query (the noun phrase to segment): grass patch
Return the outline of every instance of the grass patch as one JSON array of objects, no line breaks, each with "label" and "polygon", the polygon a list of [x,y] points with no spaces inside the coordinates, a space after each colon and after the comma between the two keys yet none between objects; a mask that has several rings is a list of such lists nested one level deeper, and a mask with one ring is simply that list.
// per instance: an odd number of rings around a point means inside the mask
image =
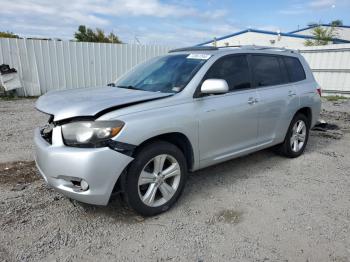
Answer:
[{"label": "grass patch", "polygon": [[341,96],[337,96],[337,95],[335,96],[324,96],[324,98],[328,101],[336,101],[350,99],[347,97]]}]

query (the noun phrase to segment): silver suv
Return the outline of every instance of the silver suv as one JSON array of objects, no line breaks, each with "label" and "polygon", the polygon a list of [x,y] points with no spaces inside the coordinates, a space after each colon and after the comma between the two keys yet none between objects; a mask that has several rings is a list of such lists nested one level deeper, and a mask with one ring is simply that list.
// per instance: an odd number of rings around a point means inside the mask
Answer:
[{"label": "silver suv", "polygon": [[99,205],[107,205],[112,194],[121,192],[127,204],[142,215],[151,216],[167,210],[175,203],[183,190],[188,172],[203,168],[272,146],[282,154],[291,158],[301,156],[307,143],[310,129],[318,119],[320,111],[320,90],[305,59],[297,51],[250,46],[224,48],[206,47],[196,47],[173,50],[167,55],[155,58],[136,67],[116,82],[101,88],[89,88],[50,92],[39,98],[36,104],[38,110],[50,115],[48,124],[35,130],[36,164],[46,182],[64,195],[82,202]]}]

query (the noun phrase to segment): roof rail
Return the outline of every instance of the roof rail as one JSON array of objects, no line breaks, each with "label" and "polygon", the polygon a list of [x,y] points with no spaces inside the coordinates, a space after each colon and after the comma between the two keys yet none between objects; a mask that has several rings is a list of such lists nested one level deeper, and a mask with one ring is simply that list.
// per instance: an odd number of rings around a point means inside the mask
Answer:
[{"label": "roof rail", "polygon": [[168,51],[168,53],[178,52],[187,51],[211,51],[218,50],[218,48],[213,46],[190,46],[192,47],[188,47],[175,49]]},{"label": "roof rail", "polygon": [[291,49],[287,49],[283,47],[275,47],[267,46],[249,45],[234,45],[230,46],[226,46],[218,47],[219,49],[224,48],[233,48],[231,47],[238,48],[246,49],[261,50],[271,50],[285,52],[293,52],[295,51]]},{"label": "roof rail", "polygon": [[283,47],[260,46],[256,45],[230,45],[228,46],[222,46],[218,47],[210,46],[194,46],[181,48],[175,49],[168,51],[168,53],[180,52],[185,51],[213,51],[226,48],[238,48],[252,50],[271,50],[283,52],[289,52],[294,53],[295,51],[291,49],[287,49]]},{"label": "roof rail", "polygon": [[272,50],[284,52],[293,52],[293,50],[285,48],[286,47],[279,47],[263,46],[259,46],[251,45],[253,46],[249,46],[253,48],[253,49],[260,50]]},{"label": "roof rail", "polygon": [[220,49],[223,48],[240,48],[243,46],[241,45],[228,45],[226,46],[222,46],[216,47]]}]

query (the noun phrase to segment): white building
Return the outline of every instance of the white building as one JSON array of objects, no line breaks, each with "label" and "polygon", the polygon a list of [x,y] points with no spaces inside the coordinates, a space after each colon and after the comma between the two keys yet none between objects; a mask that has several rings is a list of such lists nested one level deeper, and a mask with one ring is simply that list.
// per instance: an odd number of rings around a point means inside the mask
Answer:
[{"label": "white building", "polygon": [[[296,34],[297,33],[285,33],[253,29],[248,29],[241,31],[228,35],[221,37],[215,38],[209,41],[199,44],[199,46],[204,45],[229,46],[244,45],[254,45],[267,46],[282,47],[294,49],[298,49],[305,46],[305,41],[309,39],[311,40],[315,38],[309,34],[308,36],[310,28],[306,28],[305,32]],[[338,39],[334,39],[333,44],[350,43],[350,40],[341,39],[337,38]]]}]

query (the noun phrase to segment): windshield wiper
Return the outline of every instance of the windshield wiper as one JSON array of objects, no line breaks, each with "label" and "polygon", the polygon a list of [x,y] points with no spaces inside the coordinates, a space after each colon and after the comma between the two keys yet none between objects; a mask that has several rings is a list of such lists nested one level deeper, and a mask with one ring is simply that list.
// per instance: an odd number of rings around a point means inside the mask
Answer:
[{"label": "windshield wiper", "polygon": [[131,85],[127,85],[129,86],[117,86],[115,87],[128,89],[137,90],[142,90],[142,89],[135,87]]}]

